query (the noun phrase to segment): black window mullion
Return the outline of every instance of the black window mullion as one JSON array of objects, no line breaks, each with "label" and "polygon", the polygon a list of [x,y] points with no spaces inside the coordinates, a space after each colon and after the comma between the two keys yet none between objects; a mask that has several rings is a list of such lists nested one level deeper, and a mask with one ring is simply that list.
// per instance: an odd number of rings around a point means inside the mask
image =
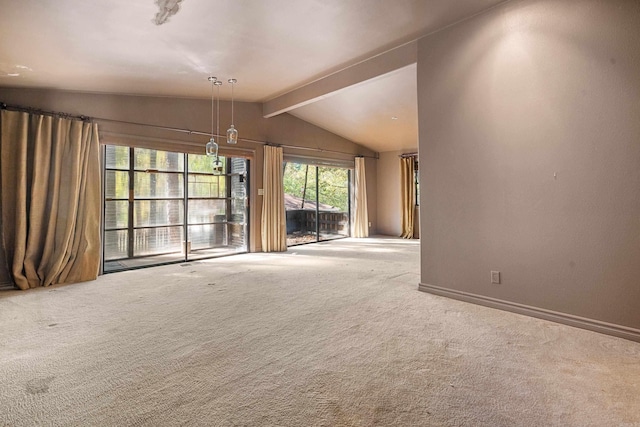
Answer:
[{"label": "black window mullion", "polygon": [[128,257],[132,258],[134,254],[133,255],[134,239],[134,189],[134,147],[129,147],[129,189],[128,202],[129,200],[128,209],[128,228],[127,239],[128,243],[127,252]]},{"label": "black window mullion", "polygon": [[188,183],[189,171],[188,164],[189,166],[189,158],[190,154],[186,153],[183,157],[184,164],[183,189],[183,206],[184,214],[183,212],[184,242],[184,260],[187,261],[189,260],[189,247],[190,243],[189,226],[189,187]]},{"label": "black window mullion", "polygon": [[351,189],[352,183],[352,175],[351,170],[348,170],[347,177],[348,180],[347,185],[347,190],[348,210],[347,214],[348,220],[348,224],[347,235],[351,237],[351,199],[352,193]]},{"label": "black window mullion", "polygon": [[316,219],[315,223],[316,227],[316,242],[320,241],[319,214],[319,195],[320,191],[319,186],[319,168],[320,167],[316,166]]},{"label": "black window mullion", "polygon": [[231,233],[230,227],[230,223],[232,216],[232,201],[231,197],[232,193],[232,184],[231,167],[233,161],[231,157],[227,157],[225,163],[226,167],[225,169],[226,175],[225,179],[226,195],[227,200],[225,204],[226,208],[225,229],[227,240],[228,245]]},{"label": "black window mullion", "polygon": [[244,241],[246,250],[249,251],[250,245],[250,205],[250,196],[249,198],[250,190],[250,160],[245,159],[245,168],[244,166],[245,173],[245,177],[244,181],[245,187],[244,214]]},{"label": "black window mullion", "polygon": [[178,201],[183,200],[183,196],[179,197],[149,197],[145,198],[139,197],[135,198],[135,201],[174,201],[174,200]]},{"label": "black window mullion", "polygon": [[136,173],[160,174],[182,174],[185,172],[179,171],[164,170],[154,169],[134,169],[133,172]]}]

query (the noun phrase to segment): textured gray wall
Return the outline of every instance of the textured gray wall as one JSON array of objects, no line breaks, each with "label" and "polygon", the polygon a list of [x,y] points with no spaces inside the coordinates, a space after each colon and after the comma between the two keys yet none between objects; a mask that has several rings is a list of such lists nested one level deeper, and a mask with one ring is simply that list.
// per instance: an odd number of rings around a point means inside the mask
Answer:
[{"label": "textured gray wall", "polygon": [[401,224],[402,218],[400,188],[400,163],[399,156],[406,151],[381,152],[378,162],[378,181],[377,185],[378,191],[377,209],[378,215],[378,230],[380,234],[392,236],[399,236],[403,233]]},{"label": "textured gray wall", "polygon": [[[418,87],[422,205],[421,283],[640,329],[640,87],[640,2],[629,0],[516,0],[419,41]],[[502,272],[502,285],[490,284],[490,269]]]}]

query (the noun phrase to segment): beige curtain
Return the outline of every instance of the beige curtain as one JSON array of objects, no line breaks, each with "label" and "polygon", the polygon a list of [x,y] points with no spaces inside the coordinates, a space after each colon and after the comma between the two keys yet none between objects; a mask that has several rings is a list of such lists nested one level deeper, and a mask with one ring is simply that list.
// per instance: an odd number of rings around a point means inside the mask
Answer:
[{"label": "beige curtain", "polygon": [[401,237],[409,239],[413,238],[414,234],[415,197],[415,183],[414,178],[415,158],[413,157],[404,157],[400,159],[401,165],[400,164],[401,177],[400,181],[401,187],[402,229],[402,233]]},{"label": "beige curtain", "polygon": [[71,283],[96,279],[99,270],[100,254],[100,168],[97,126],[80,121],[6,110],[2,110],[0,117],[0,141],[2,236],[9,269],[15,284],[22,289],[61,283]]},{"label": "beige curtain", "polygon": [[352,235],[353,237],[364,238],[369,236],[367,201],[365,165],[365,159],[362,157],[355,157],[354,198],[354,217]]},{"label": "beige curtain", "polygon": [[263,252],[278,252],[287,250],[286,239],[286,219],[284,199],[283,176],[283,152],[282,147],[264,146],[264,158],[263,181],[264,194],[263,197],[261,226],[262,248]]}]

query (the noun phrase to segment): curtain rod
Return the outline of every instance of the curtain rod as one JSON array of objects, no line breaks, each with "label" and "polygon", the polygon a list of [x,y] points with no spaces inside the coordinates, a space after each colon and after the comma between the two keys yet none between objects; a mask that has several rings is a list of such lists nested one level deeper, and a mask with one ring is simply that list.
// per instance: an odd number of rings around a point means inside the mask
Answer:
[{"label": "curtain rod", "polygon": [[[0,103],[0,109],[5,109],[30,113],[49,115],[57,117],[76,119],[89,122],[92,121],[118,123],[137,126],[147,127],[192,135],[214,136],[211,133],[173,127],[155,125],[143,123],[103,118],[98,117],[78,116],[65,113],[44,111],[36,108],[8,105],[4,103]],[[281,147],[293,149],[345,155],[350,156],[360,156],[354,154],[333,150],[309,147],[304,147],[282,144],[276,144]],[[256,144],[267,145],[271,143],[262,141],[244,138],[239,138],[239,140]],[[372,156],[361,156],[364,157],[378,159],[378,155]],[[214,135],[217,137],[221,137],[221,135]]]},{"label": "curtain rod", "polygon": [[413,157],[418,157],[418,153],[416,152],[414,153],[407,153],[399,155],[398,157],[402,158]]},{"label": "curtain rod", "polygon": [[[94,120],[106,122],[118,123],[139,126],[147,127],[164,130],[195,135],[212,136],[221,137],[221,135],[214,134],[214,135],[208,132],[196,131],[187,129],[163,126],[142,123],[111,119],[100,118],[96,117]],[[269,142],[244,138],[238,138],[239,141],[247,142],[264,145],[273,145],[286,148],[319,152],[345,155],[354,157],[359,156],[378,159],[378,156],[373,156],[357,155],[340,151],[319,148],[296,146],[292,145],[271,143]]]},{"label": "curtain rod", "polygon": [[50,116],[62,118],[75,120],[79,120],[85,122],[91,122],[92,118],[82,115],[75,115],[67,113],[58,112],[50,111],[43,110],[31,107],[26,107],[14,105],[9,105],[5,103],[0,103],[0,109],[3,109],[11,111],[24,112],[31,114],[37,114]]}]

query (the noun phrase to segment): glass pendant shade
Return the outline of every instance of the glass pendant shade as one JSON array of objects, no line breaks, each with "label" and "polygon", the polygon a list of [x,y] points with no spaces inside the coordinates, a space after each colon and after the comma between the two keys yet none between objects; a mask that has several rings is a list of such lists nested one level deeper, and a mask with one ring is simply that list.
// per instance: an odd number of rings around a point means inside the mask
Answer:
[{"label": "glass pendant shade", "polygon": [[212,137],[206,145],[206,155],[209,156],[213,156],[218,157],[218,145],[215,141],[213,137]]},{"label": "glass pendant shade", "polygon": [[237,80],[232,78],[227,81],[231,84],[231,91],[232,95],[231,100],[231,123],[230,127],[227,131],[227,144],[237,144],[238,140],[238,132],[235,128],[233,122],[234,124],[234,86],[237,82]]},{"label": "glass pendant shade", "polygon": [[230,144],[237,144],[238,138],[238,132],[232,124],[229,129],[227,131],[227,143]]}]

